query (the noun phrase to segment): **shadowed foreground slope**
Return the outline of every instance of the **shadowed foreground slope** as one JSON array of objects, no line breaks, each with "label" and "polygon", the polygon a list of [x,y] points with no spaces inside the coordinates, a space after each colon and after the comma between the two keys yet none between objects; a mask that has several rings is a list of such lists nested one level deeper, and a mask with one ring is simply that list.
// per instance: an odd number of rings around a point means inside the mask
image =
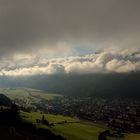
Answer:
[{"label": "shadowed foreground slope", "polygon": [[34,125],[30,123],[26,123],[22,121],[19,114],[18,109],[16,105],[12,105],[11,108],[5,108],[1,107],[0,112],[0,139],[9,140],[19,140],[17,139],[24,140],[53,140],[51,139],[60,140],[64,140],[64,138],[59,135],[57,135],[53,134],[50,130],[41,129],[37,129]]}]

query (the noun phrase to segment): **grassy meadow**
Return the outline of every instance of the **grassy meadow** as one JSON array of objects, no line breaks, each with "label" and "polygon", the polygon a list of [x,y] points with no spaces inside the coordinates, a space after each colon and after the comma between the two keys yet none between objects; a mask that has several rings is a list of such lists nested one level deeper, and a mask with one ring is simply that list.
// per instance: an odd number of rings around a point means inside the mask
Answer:
[{"label": "grassy meadow", "polygon": [[28,88],[0,88],[0,93],[4,94],[10,98],[13,99],[18,99],[29,98],[34,100],[38,100],[37,101],[41,99],[48,100],[54,99],[56,97],[61,97],[62,95],[55,93],[51,93],[46,91],[34,89]]},{"label": "grassy meadow", "polygon": [[[80,120],[76,118],[68,117],[60,115],[57,115],[45,114],[45,118],[51,123],[54,123],[54,126],[50,127],[41,124],[37,124],[36,121],[36,119],[41,119],[43,114],[41,113],[36,113],[38,112],[31,113],[21,112],[21,115],[24,121],[32,122],[33,123],[38,127],[45,128],[45,129],[49,129],[53,132],[57,134],[59,134],[66,138],[68,139],[66,140],[97,140],[98,138],[99,133],[105,130],[107,128],[101,125],[88,122],[80,121]],[[58,124],[56,123],[63,122],[66,121],[67,123],[62,124]]]},{"label": "grassy meadow", "polygon": [[[21,115],[23,120],[28,122],[32,122],[34,124],[38,127],[41,128],[48,129],[57,134],[59,134],[66,138],[68,140],[98,140],[98,137],[99,133],[103,131],[109,129],[105,126],[100,124],[88,122],[81,120],[77,119],[79,118],[74,118],[60,115],[44,114],[37,112],[29,113],[25,112],[21,112]],[[108,137],[108,140],[140,140],[140,134],[128,133],[130,134],[126,134],[124,138],[116,138]],[[49,122],[50,123],[54,123],[54,126],[50,127],[41,124],[37,124],[36,121],[36,119],[41,119],[42,117],[43,114],[45,117]],[[66,121],[67,123],[62,124],[58,124],[59,122],[63,122]]]}]

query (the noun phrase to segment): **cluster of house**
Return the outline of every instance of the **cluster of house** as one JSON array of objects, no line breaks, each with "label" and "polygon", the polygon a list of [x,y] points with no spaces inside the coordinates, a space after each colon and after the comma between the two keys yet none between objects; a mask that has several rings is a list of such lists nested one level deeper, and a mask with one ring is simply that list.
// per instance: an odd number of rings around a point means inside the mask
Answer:
[{"label": "cluster of house", "polygon": [[99,121],[103,122],[107,124],[111,127],[117,128],[121,128],[129,130],[135,130],[140,128],[140,101],[138,101],[133,99],[129,99],[123,98],[125,99],[117,98],[104,98],[84,97],[85,98],[77,97],[68,97],[64,96],[62,97],[58,97],[51,100],[45,101],[47,100],[40,100],[42,101],[34,103],[35,108],[31,108],[30,106],[26,109],[29,111],[40,111],[45,113],[58,114],[77,117],[91,121],[95,121],[93,122]]},{"label": "cluster of house", "polygon": [[109,99],[101,98],[96,98],[90,97],[86,98],[64,97],[63,98],[59,98],[52,100],[48,101],[44,109],[42,108],[46,113],[61,114],[66,115],[79,117],[79,118],[88,120],[96,122],[96,121],[100,121],[105,123],[109,126],[115,129],[122,129],[130,131],[131,130],[136,130],[140,129],[140,102],[132,99],[125,99],[107,98]]}]

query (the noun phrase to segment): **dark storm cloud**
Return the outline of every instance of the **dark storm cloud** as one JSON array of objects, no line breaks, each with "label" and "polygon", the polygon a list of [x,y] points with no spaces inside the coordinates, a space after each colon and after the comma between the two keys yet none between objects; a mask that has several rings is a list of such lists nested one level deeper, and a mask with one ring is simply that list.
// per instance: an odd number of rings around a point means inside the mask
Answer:
[{"label": "dark storm cloud", "polygon": [[94,44],[98,44],[107,45],[112,42],[119,46],[133,46],[137,47],[140,42],[139,40],[140,30],[140,13],[140,1],[138,0],[0,0],[0,56],[10,54],[18,52],[26,52],[35,51],[39,49],[42,44],[48,44],[51,46],[56,46],[51,44],[55,44],[61,41],[72,43],[79,42],[79,43],[86,42],[90,42]]}]

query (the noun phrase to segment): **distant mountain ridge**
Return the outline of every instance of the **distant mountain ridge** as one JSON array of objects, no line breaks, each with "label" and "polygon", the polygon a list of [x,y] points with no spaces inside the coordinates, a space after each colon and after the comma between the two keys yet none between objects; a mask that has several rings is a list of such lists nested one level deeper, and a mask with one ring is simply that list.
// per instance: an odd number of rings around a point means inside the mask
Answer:
[{"label": "distant mountain ridge", "polygon": [[98,74],[76,75],[70,75],[66,74],[58,75],[42,75],[26,77],[17,77],[13,78],[7,77],[0,77],[0,85],[4,87],[27,87],[35,89],[45,90],[49,92],[53,92],[58,93],[65,95],[76,96],[90,96],[113,97],[123,97],[138,98],[139,100],[140,94],[140,73],[135,73],[131,72],[133,73],[115,74]]}]

